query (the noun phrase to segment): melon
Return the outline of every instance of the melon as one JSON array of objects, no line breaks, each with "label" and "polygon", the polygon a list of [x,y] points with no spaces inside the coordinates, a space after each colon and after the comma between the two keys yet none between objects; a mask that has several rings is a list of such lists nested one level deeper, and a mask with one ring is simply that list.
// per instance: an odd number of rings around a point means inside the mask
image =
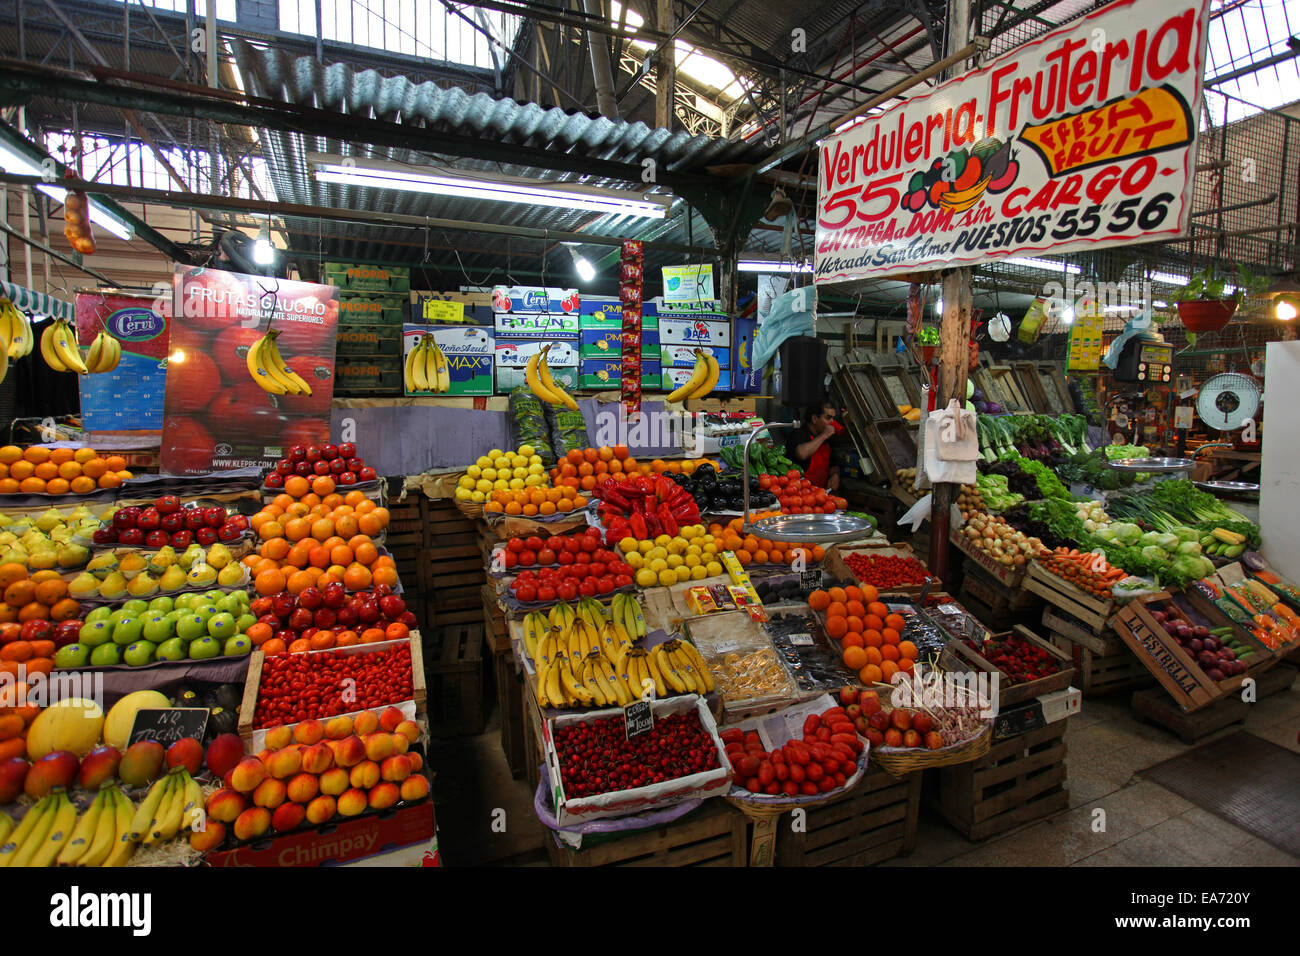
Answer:
[{"label": "melon", "polygon": [[103,737],[105,743],[122,751],[126,750],[130,733],[137,712],[142,709],[159,709],[171,707],[171,701],[160,692],[151,690],[141,690],[126,695],[113,705],[103,723]]},{"label": "melon", "polygon": [[57,702],[46,708],[34,719],[28,731],[27,748],[29,759],[38,760],[55,751],[69,751],[79,758],[86,755],[98,744],[105,719],[103,711],[94,701],[84,698],[68,698]]}]

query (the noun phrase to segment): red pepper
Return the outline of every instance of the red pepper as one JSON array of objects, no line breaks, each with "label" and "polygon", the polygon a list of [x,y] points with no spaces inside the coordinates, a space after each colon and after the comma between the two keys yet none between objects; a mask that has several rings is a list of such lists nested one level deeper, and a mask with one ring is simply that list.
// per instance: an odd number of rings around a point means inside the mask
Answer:
[{"label": "red pepper", "polygon": [[663,533],[676,537],[679,531],[679,526],[666,504],[661,504],[656,511],[656,516],[663,526]]},{"label": "red pepper", "polygon": [[661,523],[651,511],[647,511],[645,515],[645,522],[648,533],[646,537],[651,538],[658,537],[663,532]]},{"label": "red pepper", "polygon": [[633,512],[629,518],[629,523],[634,536],[639,540],[647,540],[649,537],[648,527],[645,518],[638,512]]}]

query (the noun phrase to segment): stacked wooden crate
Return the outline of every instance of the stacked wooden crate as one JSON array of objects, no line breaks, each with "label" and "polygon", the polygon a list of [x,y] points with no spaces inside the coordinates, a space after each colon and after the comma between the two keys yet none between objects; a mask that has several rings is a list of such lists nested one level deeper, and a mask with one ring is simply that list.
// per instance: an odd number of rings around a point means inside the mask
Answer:
[{"label": "stacked wooden crate", "polygon": [[386,504],[390,514],[390,522],[384,533],[383,545],[393,556],[398,574],[408,603],[419,618],[422,626],[427,626],[422,616],[423,593],[419,573],[418,558],[423,546],[423,495],[418,492],[411,492],[402,497],[401,489],[390,488]]},{"label": "stacked wooden crate", "polygon": [[447,499],[426,499],[423,504],[423,546],[419,553],[417,573],[425,609],[425,617],[434,628],[450,624],[483,623],[483,587],[487,582],[486,565],[480,550],[475,524]]}]

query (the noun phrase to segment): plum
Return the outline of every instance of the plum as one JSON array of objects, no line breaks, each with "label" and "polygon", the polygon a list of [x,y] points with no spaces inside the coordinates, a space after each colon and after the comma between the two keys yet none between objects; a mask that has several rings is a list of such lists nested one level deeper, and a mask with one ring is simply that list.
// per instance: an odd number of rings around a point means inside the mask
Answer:
[{"label": "plum", "polygon": [[1206,671],[1207,677],[1217,682],[1225,679],[1226,675],[1218,668],[1211,668]]},{"label": "plum", "polygon": [[1203,641],[1197,638],[1193,638],[1187,642],[1186,647],[1194,653],[1199,654],[1204,648]]},{"label": "plum", "polygon": [[1217,637],[1209,636],[1204,639],[1205,649],[1212,651],[1217,651],[1221,645]]}]

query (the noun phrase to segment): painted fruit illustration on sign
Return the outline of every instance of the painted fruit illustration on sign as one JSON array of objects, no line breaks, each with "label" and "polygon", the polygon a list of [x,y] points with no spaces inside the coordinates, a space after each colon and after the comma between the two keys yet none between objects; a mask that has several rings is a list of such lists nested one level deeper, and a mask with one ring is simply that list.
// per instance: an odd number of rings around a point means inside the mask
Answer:
[{"label": "painted fruit illustration on sign", "polygon": [[1004,142],[994,138],[986,138],[969,149],[955,149],[943,157],[935,159],[927,169],[914,171],[909,178],[907,190],[901,202],[903,209],[918,212],[926,207],[959,213],[971,209],[986,192],[996,194],[1003,192],[1013,184],[1019,172],[1019,164],[1010,139]]}]

